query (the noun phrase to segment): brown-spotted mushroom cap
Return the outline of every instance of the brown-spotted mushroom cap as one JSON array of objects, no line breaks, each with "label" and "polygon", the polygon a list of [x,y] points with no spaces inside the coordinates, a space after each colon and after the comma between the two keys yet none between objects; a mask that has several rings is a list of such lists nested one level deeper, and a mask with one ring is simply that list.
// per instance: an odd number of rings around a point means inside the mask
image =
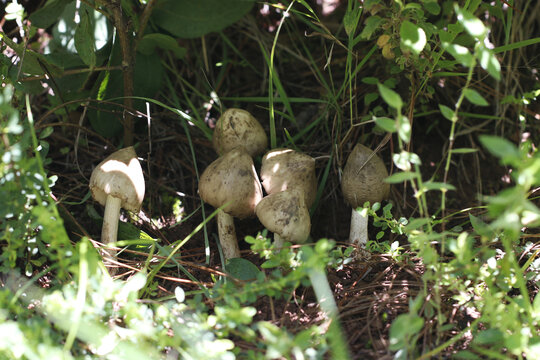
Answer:
[{"label": "brown-spotted mushroom cap", "polygon": [[256,214],[260,221],[267,229],[280,236],[283,240],[295,243],[302,243],[306,241],[310,233],[311,225],[309,211],[305,203],[304,198],[300,191],[293,189],[288,190],[268,195],[261,200],[256,208]]},{"label": "brown-spotted mushroom cap", "polygon": [[368,240],[368,217],[355,209],[362,206],[367,200],[372,204],[376,202],[380,202],[388,196],[390,187],[384,180],[388,175],[386,168],[382,160],[370,149],[360,144],[357,144],[350,155],[348,159],[342,175],[342,190],[345,200],[352,208],[349,242],[357,245],[359,249],[365,248]]},{"label": "brown-spotted mushroom cap", "polygon": [[121,200],[121,207],[132,212],[138,212],[144,199],[145,187],[143,172],[133,147],[128,147],[114,152],[101,162],[94,170],[91,175],[89,186],[94,199],[104,206],[106,205],[107,197],[110,196]]},{"label": "brown-spotted mushroom cap", "polygon": [[251,157],[262,154],[266,148],[268,143],[267,135],[259,122],[247,111],[240,109],[232,108],[225,111],[218,120],[215,127],[212,140],[214,149],[220,156],[239,146],[244,146]]},{"label": "brown-spotted mushroom cap", "polygon": [[371,203],[380,202],[388,197],[390,188],[389,184],[383,181],[388,175],[387,170],[381,158],[374,154],[372,150],[361,144],[357,144],[349,156],[342,175],[342,179],[341,183],[343,195],[347,203],[354,208],[361,207],[367,200]]},{"label": "brown-spotted mushroom cap", "polygon": [[278,148],[268,152],[263,156],[261,168],[261,180],[264,188],[269,195],[289,189],[297,189],[303,193],[305,197],[306,204],[309,208],[315,200],[317,191],[317,182],[315,170],[315,159],[308,155],[290,149]]},{"label": "brown-spotted mushroom cap", "polygon": [[200,177],[199,186],[199,194],[204,201],[216,208],[220,207],[228,203],[228,205],[223,209],[225,213],[238,218],[245,218],[254,216],[255,212],[255,207],[262,198],[262,189],[251,157],[244,148],[238,147],[228,152],[210,164],[204,171]]}]

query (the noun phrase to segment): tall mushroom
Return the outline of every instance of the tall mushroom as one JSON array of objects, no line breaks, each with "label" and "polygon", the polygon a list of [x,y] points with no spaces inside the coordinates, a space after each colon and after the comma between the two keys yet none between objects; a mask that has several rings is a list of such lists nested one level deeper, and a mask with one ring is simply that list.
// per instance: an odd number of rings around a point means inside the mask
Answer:
[{"label": "tall mushroom", "polygon": [[210,164],[200,176],[199,185],[199,194],[204,201],[216,208],[224,206],[217,216],[219,239],[226,259],[240,257],[239,249],[235,230],[233,217],[245,218],[254,216],[256,206],[262,198],[262,189],[251,157],[244,147],[237,147],[222,156]]},{"label": "tall mushroom", "polygon": [[277,247],[281,247],[284,241],[290,241],[294,243],[304,243],[307,239],[309,235],[311,226],[309,211],[304,200],[304,196],[299,189],[290,189],[269,195],[263,198],[256,207],[255,211],[259,220],[266,228],[274,233],[274,242]]},{"label": "tall mushroom", "polygon": [[298,189],[304,195],[306,204],[309,208],[315,200],[317,191],[317,182],[315,170],[315,159],[306,154],[301,153],[291,149],[279,148],[268,152],[263,156],[261,168],[261,180],[264,188],[268,194],[272,194],[289,189]]},{"label": "tall mushroom", "polygon": [[[89,185],[93,198],[105,207],[101,238],[101,241],[106,244],[116,242],[117,238],[119,216],[121,208],[134,212],[138,212],[141,206],[145,192],[145,183],[143,173],[135,151],[133,147],[127,147],[111,154],[99,164],[92,172]],[[111,257],[115,257],[115,252],[110,250],[105,253]]]},{"label": "tall mushroom", "polygon": [[266,133],[260,123],[246,110],[232,108],[225,111],[218,120],[215,127],[212,140],[214,149],[220,156],[239,146],[243,146],[251,157],[262,154],[267,146],[268,141]]},{"label": "tall mushroom", "polygon": [[349,156],[342,175],[341,185],[343,194],[345,200],[352,208],[351,222],[349,242],[357,245],[361,248],[365,248],[368,237],[367,226],[368,228],[367,218],[355,209],[363,206],[365,202],[375,203],[379,202],[388,197],[390,188],[389,184],[383,181],[388,175],[387,170],[382,160],[369,148],[361,144],[357,144]]}]

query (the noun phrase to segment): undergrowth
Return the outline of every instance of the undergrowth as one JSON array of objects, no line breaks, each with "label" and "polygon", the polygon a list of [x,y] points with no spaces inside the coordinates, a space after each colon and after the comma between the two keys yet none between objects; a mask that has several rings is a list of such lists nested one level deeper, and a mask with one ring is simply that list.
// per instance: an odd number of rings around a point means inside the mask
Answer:
[{"label": "undergrowth", "polygon": [[[224,4],[217,1],[90,1],[48,0],[36,5],[3,1],[7,11],[2,24],[0,66],[0,204],[0,353],[3,358],[40,359],[102,358],[115,359],[275,359],[335,359],[392,357],[397,359],[460,358],[540,359],[540,265],[537,232],[540,221],[536,192],[540,184],[538,109],[533,106],[540,92],[537,51],[540,38],[532,36],[540,27],[531,14],[540,8],[534,1],[394,1],[372,0],[342,2],[327,15],[323,7],[304,0],[260,3],[240,0]],[[212,223],[215,215],[197,196],[198,175],[215,157],[210,144],[216,117],[229,107],[249,107],[268,132],[271,148],[288,147],[314,155],[317,161],[318,193],[311,211],[313,226],[309,242],[275,248],[267,231],[253,221],[240,222],[238,232],[244,236],[242,257],[224,262]],[[148,194],[140,214],[123,214],[118,237],[120,275],[112,279],[100,256],[99,229],[102,217],[87,188],[91,168],[113,149],[134,145],[143,160]],[[341,199],[339,181],[348,154],[358,141],[372,147],[391,169],[392,195],[388,202],[371,204],[355,209],[371,219],[367,254],[345,242],[350,211]]]}]

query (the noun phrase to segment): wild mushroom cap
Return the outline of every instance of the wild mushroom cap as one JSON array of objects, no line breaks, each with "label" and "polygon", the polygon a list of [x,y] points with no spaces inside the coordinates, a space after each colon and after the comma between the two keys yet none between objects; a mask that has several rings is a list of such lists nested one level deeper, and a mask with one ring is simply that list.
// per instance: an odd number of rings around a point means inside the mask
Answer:
[{"label": "wild mushroom cap", "polygon": [[304,194],[307,207],[311,206],[315,200],[317,191],[317,182],[315,170],[315,159],[308,155],[289,149],[283,148],[279,148],[267,152],[262,159],[261,172],[262,185],[268,194],[273,194],[292,188],[300,190]]},{"label": "wild mushroom cap", "polygon": [[225,111],[218,120],[215,127],[212,140],[214,149],[220,156],[239,146],[244,146],[251,157],[262,154],[266,148],[268,143],[267,135],[259,122],[247,111],[240,109],[232,108]]},{"label": "wild mushroom cap", "polygon": [[107,197],[111,196],[121,200],[121,207],[132,212],[138,212],[144,199],[145,187],[143,172],[133,147],[128,147],[114,152],[101,162],[94,170],[91,175],[89,186],[94,199],[104,206],[106,205]]},{"label": "wild mushroom cap", "polygon": [[268,195],[261,200],[256,208],[256,214],[262,224],[269,230],[277,234],[286,241],[290,241],[294,243],[302,243],[306,241],[310,233],[311,225],[309,211],[305,203],[304,197],[300,191],[295,189],[291,189]]},{"label": "wild mushroom cap", "polygon": [[354,208],[361,207],[368,200],[371,204],[379,202],[388,197],[390,188],[389,184],[383,181],[388,175],[387,170],[381,158],[374,154],[372,150],[361,144],[357,144],[349,156],[342,175],[342,179],[341,183],[343,195],[347,203]]},{"label": "wild mushroom cap", "polygon": [[200,177],[199,184],[199,193],[201,198],[207,203],[217,208],[227,204],[223,211],[231,216],[239,218],[245,218],[254,216],[255,212],[255,207],[262,198],[262,188],[257,175],[252,158],[243,147],[237,147],[214,161],[206,168]]}]

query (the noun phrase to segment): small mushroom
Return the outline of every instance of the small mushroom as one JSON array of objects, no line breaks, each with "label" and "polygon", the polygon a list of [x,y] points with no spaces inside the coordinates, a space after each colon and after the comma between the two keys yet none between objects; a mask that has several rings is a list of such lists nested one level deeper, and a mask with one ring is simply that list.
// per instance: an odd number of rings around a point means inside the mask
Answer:
[{"label": "small mushroom", "polygon": [[387,170],[382,160],[369,148],[361,144],[357,144],[349,156],[342,175],[341,185],[343,194],[345,200],[352,208],[351,224],[350,231],[349,242],[357,245],[361,248],[365,248],[368,239],[367,222],[367,217],[363,216],[356,209],[363,206],[365,202],[375,203],[379,202],[388,197],[390,188],[389,184],[383,181],[388,175]]},{"label": "small mushroom", "polygon": [[225,111],[218,120],[215,127],[212,140],[214,149],[220,156],[239,146],[243,146],[251,157],[262,154],[267,146],[268,141],[266,133],[260,123],[247,111],[240,109],[232,108]]},{"label": "small mushroom", "polygon": [[[127,147],[111,154],[99,164],[92,172],[89,185],[93,198],[105,207],[101,238],[102,242],[106,244],[116,242],[117,238],[119,216],[121,208],[137,213],[139,211],[145,194],[145,184],[143,172],[133,147]],[[105,253],[111,257],[115,257],[115,252],[111,250]]]},{"label": "small mushroom", "polygon": [[255,210],[260,221],[266,228],[274,233],[274,243],[277,248],[281,248],[284,241],[289,241],[295,243],[304,243],[307,239],[311,230],[310,214],[305,202],[303,194],[298,189],[290,189],[268,195],[260,201]]},{"label": "small mushroom", "polygon": [[235,230],[233,216],[241,219],[254,216],[256,206],[262,198],[262,189],[251,157],[246,151],[244,147],[237,147],[222,156],[210,164],[200,176],[199,187],[200,197],[207,203],[216,208],[224,206],[217,215],[219,239],[226,259],[240,257],[240,253]]},{"label": "small mushroom", "polygon": [[315,159],[306,154],[301,153],[291,149],[279,148],[267,152],[262,159],[261,172],[262,185],[268,194],[272,194],[289,189],[297,189],[304,194],[307,207],[309,207],[314,203],[317,192],[317,182],[315,170]]}]

